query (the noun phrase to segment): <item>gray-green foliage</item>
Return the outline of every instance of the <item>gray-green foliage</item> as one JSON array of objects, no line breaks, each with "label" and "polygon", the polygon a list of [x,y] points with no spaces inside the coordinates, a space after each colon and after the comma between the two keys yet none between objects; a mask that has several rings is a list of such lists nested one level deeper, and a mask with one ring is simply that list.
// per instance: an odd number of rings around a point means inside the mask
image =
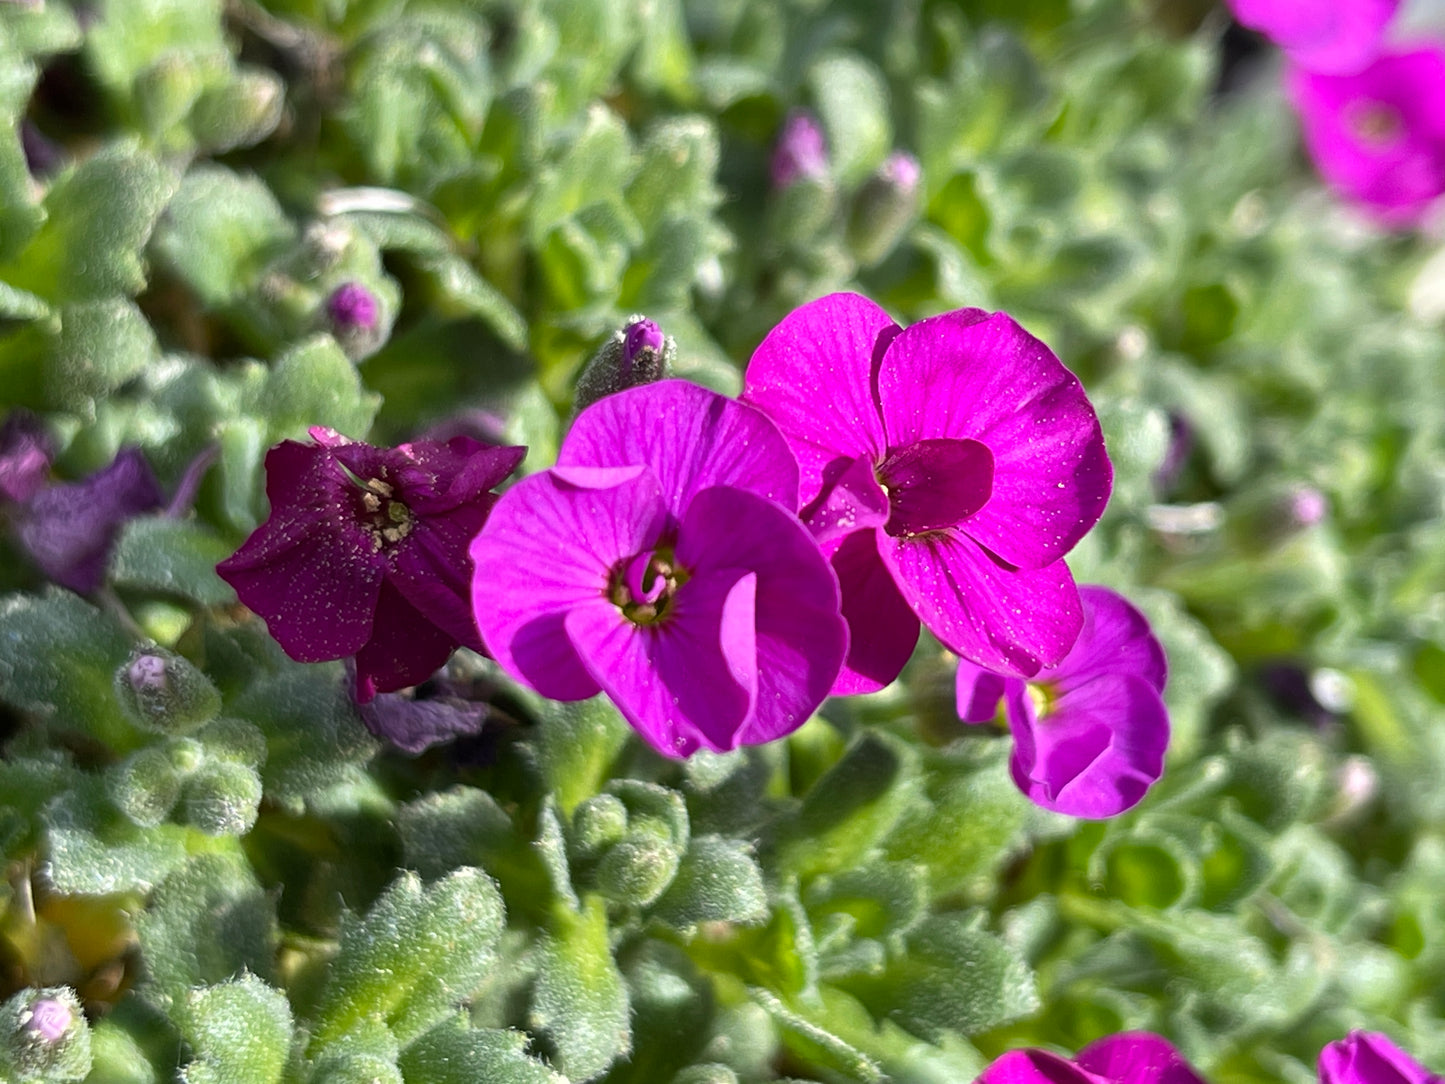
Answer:
[{"label": "gray-green foliage", "polygon": [[[46,587],[9,541],[0,542],[0,835],[5,1077],[121,1084],[185,1081],[723,1084],[777,1080],[960,1082],[1018,1044],[1070,1050],[1115,1029],[1162,1030],[1215,1080],[1306,1083],[1319,1047],[1354,1027],[1386,1029],[1436,1069],[1445,1060],[1445,738],[1441,260],[1436,239],[1368,229],[1305,173],[1273,68],[1233,68],[1221,92],[1223,17],[1202,0],[858,0],[780,5],[766,0],[107,0],[0,4],[0,410],[39,410],[57,443],[56,478],[78,478],[138,444],[170,494],[196,456],[214,456],[193,507],[124,524],[94,599]],[[413,759],[382,751],[347,696],[343,666],[291,663],[213,570],[266,514],[265,450],[316,425],[393,444],[467,409],[543,468],[555,453],[579,370],[633,312],[646,311],[676,343],[675,372],[730,393],[765,331],[796,304],[836,288],[865,291],[905,322],[961,305],[1008,309],[1080,375],[1100,413],[1116,474],[1109,512],[1069,559],[1079,580],[1118,587],[1147,612],[1170,657],[1171,756],[1166,776],[1137,810],[1100,825],[1035,811],[1009,779],[1007,736],[956,722],[950,662],[926,638],[901,682],[872,698],[838,702],[782,743],[675,764],[647,752],[604,698],[561,706],[499,681],[490,725],[476,740]],[[831,151],[828,172],[774,191],[767,158],[784,117],[800,107],[818,115]],[[40,995],[89,1004],[58,1047],[37,1048],[21,1017]],[[353,283],[377,302],[373,329],[333,327],[327,300]],[[878,172],[895,149],[920,160],[920,187],[902,200]],[[1324,500],[1323,520],[1292,519],[1289,497],[1307,486]],[[129,680],[141,656],[163,660],[160,684]]]}]

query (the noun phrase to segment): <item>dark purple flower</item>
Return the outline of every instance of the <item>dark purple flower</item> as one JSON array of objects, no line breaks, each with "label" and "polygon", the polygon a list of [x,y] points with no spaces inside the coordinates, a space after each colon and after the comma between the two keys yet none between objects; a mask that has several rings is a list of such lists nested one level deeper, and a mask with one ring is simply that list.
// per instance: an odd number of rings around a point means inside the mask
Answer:
[{"label": "dark purple flower", "polygon": [[1318,1067],[1320,1084],[1440,1084],[1445,1079],[1428,1071],[1397,1046],[1384,1033],[1353,1031],[1344,1038],[1329,1044],[1320,1053]]},{"label": "dark purple flower", "polygon": [[770,166],[771,181],[775,189],[787,188],[803,179],[825,177],[829,170],[829,160],[824,133],[815,116],[804,110],[789,115],[779,135],[773,151]]},{"label": "dark purple flower", "polygon": [[1292,62],[1308,70],[1325,74],[1351,74],[1364,68],[1376,55],[1385,29],[1400,5],[1400,0],[1226,0],[1241,24],[1266,36],[1285,52]]},{"label": "dark purple flower", "polygon": [[345,332],[373,330],[377,324],[379,308],[375,296],[365,287],[358,283],[348,282],[337,288],[327,300],[327,311],[331,321],[338,330]]},{"label": "dark purple flower", "polygon": [[838,610],[837,582],[808,532],[796,518],[797,468],[784,440],[763,415],[744,405],[682,381],[664,381],[615,393],[583,411],[563,443],[556,467],[525,479],[504,494],[473,544],[475,614],[484,641],[503,670],[553,700],[578,700],[604,690],[643,737],[666,756],[683,757],[700,748],[721,751],[778,738],[800,726],[826,697],[844,655],[847,632]]},{"label": "dark purple flower", "polygon": [[478,733],[482,728],[490,712],[489,704],[448,696],[414,697],[401,693],[380,693],[373,699],[359,706],[359,714],[364,724],[371,733],[410,754],[419,754],[431,746]]},{"label": "dark purple flower", "polygon": [[1083,622],[1077,590],[1062,557],[1099,518],[1112,488],[1112,472],[1096,415],[1078,381],[1045,346],[1005,314],[964,308],[900,329],[880,307],[856,294],[834,294],[800,307],[769,333],[748,364],[743,399],[776,421],[800,462],[802,514],[838,572],[851,638],[850,653],[834,693],[874,691],[896,678],[917,639],[920,619],[950,650],[992,670],[1026,677],[1064,657]]},{"label": "dark purple flower", "polygon": [[1297,68],[1287,73],[1287,89],[1302,122],[1305,142],[1322,176],[1348,197],[1363,203],[1386,225],[1405,226],[1417,223],[1445,188],[1445,50],[1435,44],[1411,51],[1385,53],[1354,75],[1321,75]]},{"label": "dark purple flower", "polygon": [[1063,660],[1027,681],[994,673],[961,659],[956,682],[959,717],[968,722],[992,721],[1002,697],[1015,745],[1009,767],[1015,783],[1037,806],[1078,817],[1101,818],[1114,816],[1138,803],[1149,786],[1160,777],[1169,737],[1169,720],[1161,695],[1167,676],[1166,656],[1143,615],[1123,598],[1103,587],[1082,587],[1084,623],[1076,643]]},{"label": "dark purple flower", "polygon": [[523,447],[494,448],[462,436],[445,443],[420,441],[388,449],[351,441],[328,429],[311,429],[312,443],[286,441],[271,449],[265,460],[271,515],[217,571],[235,589],[242,602],[265,619],[272,635],[291,658],[308,663],[355,656],[357,702],[420,682],[436,671],[459,644],[482,649],[470,612],[467,546],[497,498],[490,491],[512,472],[526,453]]},{"label": "dark purple flower", "polygon": [[1167,1040],[1155,1034],[1144,1032],[1130,1032],[1106,1037],[1081,1050],[1073,1061],[1047,1051],[1032,1049],[1010,1051],[994,1061],[977,1080],[976,1084],[1204,1084],[1202,1079]]},{"label": "dark purple flower", "polygon": [[38,418],[26,411],[17,410],[10,413],[0,427],[0,501],[25,502],[35,495],[47,482],[54,449],[48,432]]},{"label": "dark purple flower", "polygon": [[110,465],[80,481],[50,485],[37,492],[17,513],[17,536],[22,547],[48,579],[79,593],[91,592],[101,585],[113,540],[126,520],[161,507],[165,498],[152,470],[139,449],[132,447],[122,449]]}]

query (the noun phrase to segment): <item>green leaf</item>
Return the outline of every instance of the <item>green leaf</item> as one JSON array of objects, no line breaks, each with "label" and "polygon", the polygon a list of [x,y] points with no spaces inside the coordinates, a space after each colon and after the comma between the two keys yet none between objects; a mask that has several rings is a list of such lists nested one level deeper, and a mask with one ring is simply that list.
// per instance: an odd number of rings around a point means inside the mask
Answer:
[{"label": "green leaf", "polygon": [[127,891],[150,891],[186,861],[187,830],[172,824],[143,829],[121,814],[112,803],[102,779],[93,777],[50,803],[44,811],[48,882],[56,892],[84,895],[104,895]]},{"label": "green leaf", "polygon": [[545,702],[541,708],[542,717],[537,740],[538,757],[548,789],[554,794],[561,813],[570,817],[582,800],[598,792],[610,774],[615,760],[632,731],[605,696],[598,696],[588,700],[570,703]]},{"label": "green leaf", "polygon": [[266,264],[295,239],[296,230],[265,183],[253,176],[241,175],[214,164],[196,166],[185,176],[151,240],[151,253],[194,290],[203,304],[214,308],[235,300],[250,288]]},{"label": "green leaf", "polygon": [[516,1031],[471,1027],[464,1014],[445,1021],[416,1040],[402,1053],[399,1064],[407,1080],[425,1081],[429,1084],[473,1084],[480,1079],[492,1084],[566,1084],[565,1079],[526,1053],[528,1036]]},{"label": "green leaf", "polygon": [[891,146],[893,137],[888,107],[888,91],[880,73],[872,64],[853,54],[838,54],[818,61],[809,72],[809,81],[826,134],[834,174],[843,185],[852,185],[860,182],[881,163]]},{"label": "green leaf", "polygon": [[265,980],[273,979],[273,964],[279,935],[274,901],[257,881],[253,870],[238,854],[218,854],[195,857],[160,884],[135,922],[146,971],[145,994],[164,1008],[183,1004],[190,988],[221,983],[249,972]]},{"label": "green leaf", "polygon": [[354,439],[364,439],[380,404],[379,396],[365,390],[355,367],[335,340],[328,335],[319,335],[298,344],[277,359],[259,396],[257,407],[268,423],[273,441],[285,438],[302,439],[310,426],[326,426]]},{"label": "green leaf", "polygon": [[64,306],[60,311],[60,328],[53,357],[46,371],[47,398],[58,407],[85,414],[94,412],[94,404],[159,361],[160,349],[154,331],[137,306],[125,298],[109,298]]},{"label": "green leaf", "polygon": [[204,606],[224,605],[234,599],[234,590],[215,573],[215,565],[231,555],[232,547],[202,522],[164,517],[140,517],[126,522],[119,536],[110,560],[110,579],[118,586],[177,595]]},{"label": "green leaf", "polygon": [[557,912],[553,929],[541,944],[539,972],[531,997],[528,1027],[539,1033],[553,1052],[553,1061],[564,1075],[574,1081],[590,1081],[631,1050],[630,1005],[627,991],[612,955],[605,906],[600,898],[589,898],[580,913]]},{"label": "green leaf", "polygon": [[704,922],[721,921],[752,925],[764,921],[768,914],[767,897],[761,871],[745,843],[716,836],[702,836],[693,839],[684,855],[670,886],[653,907],[653,916],[678,928]]},{"label": "green leaf", "polygon": [[253,975],[245,974],[236,980],[192,990],[180,1018],[181,1028],[194,1053],[194,1059],[182,1069],[179,1078],[184,1084],[279,1084],[287,1061],[292,1035],[292,1015],[285,994]]},{"label": "green leaf", "polygon": [[425,1033],[449,1014],[482,983],[494,961],[503,925],[503,902],[494,882],[483,871],[465,866],[428,887],[413,873],[404,873],[384,892],[364,918],[345,920],[338,954],[332,963],[313,1029],[313,1048],[344,1035],[368,1018],[382,1018],[403,1045]]}]

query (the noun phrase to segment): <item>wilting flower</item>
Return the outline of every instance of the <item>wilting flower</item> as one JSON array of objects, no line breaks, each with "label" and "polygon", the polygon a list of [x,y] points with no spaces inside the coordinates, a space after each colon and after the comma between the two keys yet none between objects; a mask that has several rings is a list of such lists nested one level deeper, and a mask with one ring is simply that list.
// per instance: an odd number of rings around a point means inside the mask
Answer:
[{"label": "wilting flower", "polygon": [[1311,71],[1327,74],[1351,74],[1365,67],[1376,54],[1385,29],[1400,5],[1400,0],[1226,0],[1240,23],[1265,35],[1286,53],[1292,62]]},{"label": "wilting flower", "polygon": [[821,126],[814,115],[804,110],[791,114],[785,122],[774,147],[770,165],[771,182],[776,189],[786,188],[804,179],[825,177],[828,173],[829,161],[825,137]]},{"label": "wilting flower", "polygon": [[1318,1067],[1321,1084],[1440,1084],[1443,1078],[1428,1071],[1381,1033],[1353,1031],[1343,1039],[1330,1043],[1320,1053]]},{"label": "wilting flower", "polygon": [[1009,767],[1014,781],[1033,802],[1045,808],[1078,817],[1099,818],[1113,816],[1137,804],[1149,786],[1161,776],[1169,735],[1169,720],[1161,695],[1167,676],[1166,656],[1143,615],[1123,598],[1106,588],[1087,586],[1081,589],[1084,623],[1076,643],[1063,660],[1027,681],[995,674],[961,659],[957,677],[957,701],[960,718],[967,722],[992,721],[1002,697],[1015,745]]},{"label": "wilting flower", "polygon": [[996,1059],[977,1080],[976,1084],[1204,1084],[1202,1079],[1167,1040],[1153,1033],[1131,1032],[1106,1037],[1081,1050],[1073,1061],[1043,1050],[1034,1049],[1014,1050]]},{"label": "wilting flower", "polygon": [[160,508],[165,498],[154,474],[139,448],[122,448],[110,465],[79,481],[49,485],[39,490],[19,508],[16,518],[18,542],[49,580],[80,593],[94,591],[103,581],[110,550],[122,525],[129,519]]},{"label": "wilting flower", "polygon": [[470,549],[475,566],[473,597],[477,624],[493,657],[511,676],[553,700],[578,700],[604,690],[641,735],[666,756],[686,756],[699,748],[721,751],[778,738],[802,724],[828,693],[847,644],[835,577],[795,514],[798,470],[786,444],[768,419],[751,408],[686,382],[664,381],[611,394],[580,414],[561,449],[556,467],[524,479],[505,493]]},{"label": "wilting flower", "polygon": [[39,419],[23,410],[11,411],[0,428],[0,501],[25,502],[46,485],[53,454],[53,446],[48,433]]},{"label": "wilting flower", "polygon": [[490,491],[513,471],[526,453],[523,447],[489,447],[464,436],[442,443],[419,441],[389,449],[349,440],[329,429],[313,428],[313,443],[285,441],[269,451],[266,462],[270,516],[218,570],[247,606],[265,619],[272,635],[291,658],[307,663],[355,656],[357,701],[418,683],[435,672],[458,645],[482,648],[471,618],[467,546],[497,498]]},{"label": "wilting flower", "polygon": [[1287,75],[1288,92],[1301,118],[1306,146],[1324,178],[1348,197],[1364,203],[1385,223],[1398,226],[1416,223],[1445,188],[1445,50],[1435,45],[1409,51],[1383,54],[1356,75],[1323,75],[1296,68]]},{"label": "wilting flower", "polygon": [[992,670],[1024,677],[1064,658],[1082,623],[1077,589],[1062,558],[1098,519],[1111,491],[1112,473],[1096,415],[1077,380],[1046,347],[1005,314],[963,308],[902,329],[876,304],[856,294],[834,294],[800,307],[770,332],[750,360],[743,398],[775,421],[800,461],[802,516],[838,572],[851,638],[850,652],[835,693],[877,690],[897,677],[917,638],[920,620],[953,652]]}]

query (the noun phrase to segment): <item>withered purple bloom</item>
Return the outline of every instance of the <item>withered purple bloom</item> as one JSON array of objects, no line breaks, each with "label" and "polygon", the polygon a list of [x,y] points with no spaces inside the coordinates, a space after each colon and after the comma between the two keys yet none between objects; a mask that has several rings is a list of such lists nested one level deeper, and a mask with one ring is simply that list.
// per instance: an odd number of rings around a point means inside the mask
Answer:
[{"label": "withered purple bloom", "polygon": [[967,722],[992,721],[1002,696],[1015,745],[1009,769],[1017,786],[1038,806],[1077,817],[1105,819],[1138,804],[1149,786],[1160,777],[1169,737],[1169,719],[1161,696],[1167,677],[1167,660],[1145,617],[1122,597],[1103,587],[1087,586],[1080,590],[1085,623],[1075,644],[1063,660],[1026,681],[993,673],[961,659],[957,677],[957,704],[960,717]]},{"label": "withered purple bloom", "polygon": [[491,491],[513,471],[526,453],[523,447],[489,447],[464,436],[443,443],[419,441],[389,449],[352,441],[328,429],[311,429],[312,443],[285,441],[268,452],[266,466],[271,515],[218,570],[247,606],[265,619],[272,635],[291,658],[308,663],[355,656],[357,702],[426,680],[460,644],[482,651],[469,604],[471,568],[466,549],[497,499]]},{"label": "withered purple bloom", "polygon": [[160,508],[165,498],[153,471],[139,449],[132,447],[122,449],[110,465],[80,481],[50,485],[37,491],[19,510],[16,518],[18,542],[44,574],[54,582],[82,594],[93,591],[102,583],[110,550],[120,528],[126,520]]}]

